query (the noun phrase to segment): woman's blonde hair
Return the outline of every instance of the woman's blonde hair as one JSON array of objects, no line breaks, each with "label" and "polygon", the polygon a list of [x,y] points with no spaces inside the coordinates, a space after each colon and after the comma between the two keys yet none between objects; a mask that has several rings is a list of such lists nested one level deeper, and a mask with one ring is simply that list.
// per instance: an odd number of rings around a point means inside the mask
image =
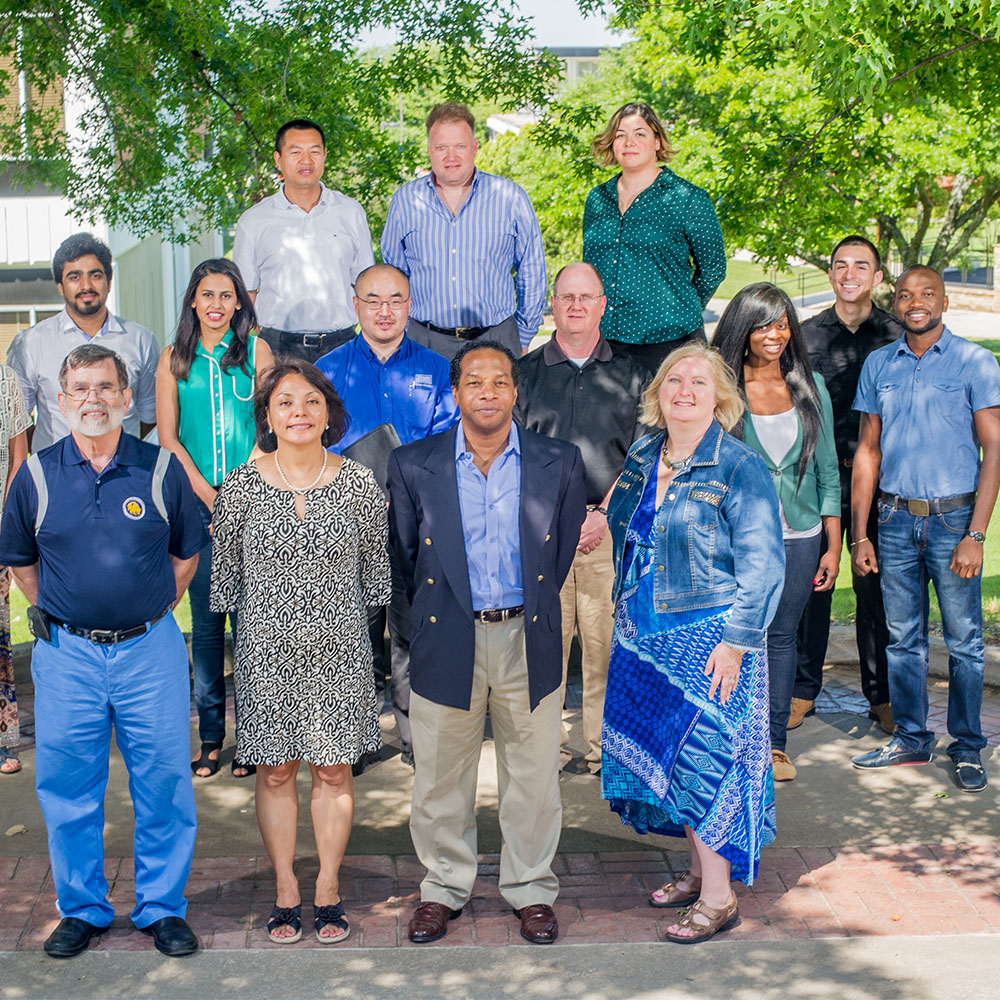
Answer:
[{"label": "woman's blonde hair", "polygon": [[656,152],[656,160],[666,163],[672,159],[674,152],[668,140],[663,126],[655,111],[647,104],[640,102],[633,102],[620,107],[612,116],[605,130],[593,140],[591,149],[594,159],[602,166],[610,167],[616,163],[613,148],[615,137],[623,118],[639,114],[661,144]]},{"label": "woman's blonde hair", "polygon": [[695,342],[686,344],[671,352],[660,365],[652,381],[643,394],[640,403],[640,420],[647,425],[665,429],[666,422],[659,403],[659,392],[665,378],[676,364],[686,358],[700,358],[707,363],[711,371],[716,394],[715,419],[725,431],[730,431],[743,416],[745,404],[736,382],[735,376],[718,351],[706,345]]}]

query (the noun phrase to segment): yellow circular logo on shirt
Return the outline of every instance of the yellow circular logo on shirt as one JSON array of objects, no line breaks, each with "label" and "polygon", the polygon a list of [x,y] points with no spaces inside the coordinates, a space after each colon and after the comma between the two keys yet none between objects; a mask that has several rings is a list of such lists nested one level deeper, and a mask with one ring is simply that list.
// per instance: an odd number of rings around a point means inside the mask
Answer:
[{"label": "yellow circular logo on shirt", "polygon": [[145,515],[145,506],[143,501],[137,497],[130,497],[125,500],[123,504],[123,511],[126,516],[133,520],[139,520]]}]

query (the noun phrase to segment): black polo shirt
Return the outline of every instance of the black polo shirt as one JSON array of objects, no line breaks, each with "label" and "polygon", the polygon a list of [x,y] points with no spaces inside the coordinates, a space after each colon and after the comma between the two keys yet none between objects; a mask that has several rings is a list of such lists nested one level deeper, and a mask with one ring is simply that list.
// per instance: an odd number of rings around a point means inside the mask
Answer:
[{"label": "black polo shirt", "polygon": [[904,335],[904,329],[891,314],[874,306],[870,315],[854,333],[845,326],[832,306],[802,323],[803,336],[813,369],[824,377],[832,402],[836,448],[839,460],[852,458],[857,447],[860,422],[859,414],[852,408],[863,364],[870,352]]},{"label": "black polo shirt", "polygon": [[588,360],[580,367],[568,359],[554,337],[519,360],[518,394],[514,415],[520,425],[550,437],[571,442],[580,448],[584,460],[587,504],[599,504],[621,472],[627,452],[634,440],[652,430],[639,422],[638,411],[641,394],[651,380],[647,369],[628,354],[614,349],[602,336]]},{"label": "black polo shirt", "polygon": [[162,613],[177,597],[170,555],[185,560],[197,554],[208,541],[189,481],[177,458],[171,455],[161,490],[169,524],[156,509],[151,482],[160,449],[123,432],[111,462],[98,474],[69,435],[38,453],[47,486],[48,504],[37,537],[34,530],[39,497],[27,463],[22,464],[11,485],[4,509],[0,537],[0,563],[20,567],[39,563],[38,605],[55,618],[81,628],[122,629],[148,622]]}]

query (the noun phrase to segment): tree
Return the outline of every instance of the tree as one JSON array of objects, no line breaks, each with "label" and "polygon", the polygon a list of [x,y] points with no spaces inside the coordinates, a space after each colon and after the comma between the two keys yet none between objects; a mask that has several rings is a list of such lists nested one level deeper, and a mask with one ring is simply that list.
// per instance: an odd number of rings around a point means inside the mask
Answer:
[{"label": "tree", "polygon": [[[368,202],[383,200],[420,159],[420,145],[381,124],[395,117],[399,94],[432,87],[459,101],[473,96],[511,106],[542,103],[554,62],[529,50],[529,24],[503,0],[366,0],[350,5],[334,0],[285,0],[266,4],[213,0],[0,0],[0,61],[12,62],[13,71],[0,74],[0,97],[17,95],[19,71],[38,92],[60,79],[87,102],[80,120],[61,128],[58,110],[30,107],[0,122],[0,154],[15,161],[19,178],[65,191],[82,215],[132,229],[139,237],[156,231],[183,242],[205,229],[231,226],[241,210],[274,188],[273,135],[280,122],[295,117],[311,117],[328,127],[327,177],[339,188]],[[374,54],[359,52],[358,39],[367,29],[396,28],[400,44]]]},{"label": "tree", "polygon": [[940,268],[960,258],[973,235],[1000,201],[1000,144],[992,121],[1000,87],[994,67],[1000,64],[1000,48],[991,33],[999,14],[986,4],[950,0],[898,3],[893,0],[809,0],[803,3],[674,1],[655,4],[619,4],[638,37],[611,60],[613,85],[585,95],[572,91],[552,108],[553,121],[534,137],[554,144],[572,159],[613,109],[629,98],[644,99],[661,109],[671,124],[677,170],[713,193],[729,246],[751,248],[765,263],[782,268],[793,255],[825,268],[830,247],[847,232],[866,232],[903,267],[919,260]]}]

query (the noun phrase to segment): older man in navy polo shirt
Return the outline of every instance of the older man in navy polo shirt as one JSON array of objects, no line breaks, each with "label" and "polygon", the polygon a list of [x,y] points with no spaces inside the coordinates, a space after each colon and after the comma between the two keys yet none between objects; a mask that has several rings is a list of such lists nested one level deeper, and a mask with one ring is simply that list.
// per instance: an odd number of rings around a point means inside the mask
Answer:
[{"label": "older man in navy polo shirt", "polygon": [[121,431],[121,421],[130,400],[126,368],[114,352],[93,343],[72,350],[61,365],[59,402],[72,433],[34,456],[20,469],[11,486],[0,530],[0,563],[8,564],[31,605],[35,697],[37,793],[47,827],[52,875],[62,920],[44,945],[50,957],[71,958],[111,924],[115,913],[107,897],[103,850],[104,803],[112,725],[128,771],[135,814],[135,905],[130,918],[166,955],[181,956],[197,950],[197,940],[184,920],[187,903],[184,892],[194,848],[196,816],[188,762],[190,701],[186,645],[170,612],[190,581],[206,538],[186,474],[171,454]]},{"label": "older man in navy polo shirt", "polygon": [[[356,280],[353,302],[360,324],[360,335],[316,361],[317,367],[330,379],[350,414],[350,426],[341,440],[331,449],[339,452],[382,424],[392,424],[403,445],[447,430],[459,420],[450,383],[449,364],[442,355],[411,340],[406,334],[410,301],[409,281],[404,273],[392,265],[376,264],[363,271]],[[384,637],[387,616],[391,645],[392,706],[399,734],[402,760],[412,765],[412,743],[409,719],[409,650],[410,606],[397,566],[393,573],[392,599],[388,608],[369,608],[369,626],[373,647],[377,689],[381,697],[385,690]],[[386,468],[376,471],[383,482]]]},{"label": "older man in navy polo shirt", "polygon": [[[988,782],[979,754],[985,744],[980,719],[984,666],[981,597],[982,546],[1000,485],[1000,369],[990,351],[953,335],[941,321],[948,302],[941,276],[928,266],[914,266],[905,271],[896,284],[895,313],[905,329],[905,336],[872,352],[864,363],[854,404],[861,413],[860,440],[854,459],[852,489],[853,566],[857,574],[879,573],[891,643],[887,649],[889,686],[897,733],[885,747],[853,758],[854,766],[865,769],[930,762],[934,734],[927,729],[928,581],[935,583],[949,655],[949,753],[955,765],[955,782],[963,792],[981,792]],[[864,532],[877,483],[879,557]]]}]

